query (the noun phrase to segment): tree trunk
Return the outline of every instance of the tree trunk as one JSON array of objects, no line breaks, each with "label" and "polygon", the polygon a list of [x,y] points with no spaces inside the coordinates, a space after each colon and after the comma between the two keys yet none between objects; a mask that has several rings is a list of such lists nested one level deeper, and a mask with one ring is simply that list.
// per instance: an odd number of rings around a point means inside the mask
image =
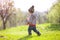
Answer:
[{"label": "tree trunk", "polygon": [[3,19],[3,28],[5,31],[6,27],[6,23]]}]

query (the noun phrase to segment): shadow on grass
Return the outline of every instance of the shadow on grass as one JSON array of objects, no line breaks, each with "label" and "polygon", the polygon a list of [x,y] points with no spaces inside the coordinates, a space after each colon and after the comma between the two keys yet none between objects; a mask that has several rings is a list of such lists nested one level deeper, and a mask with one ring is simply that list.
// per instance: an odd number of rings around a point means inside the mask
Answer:
[{"label": "shadow on grass", "polygon": [[[27,40],[33,37],[33,36],[24,36],[26,37],[23,37],[17,40]],[[36,36],[34,36],[34,37],[38,37]]]},{"label": "shadow on grass", "polygon": [[26,36],[17,40],[26,40],[30,38],[32,38],[32,36]]},{"label": "shadow on grass", "polygon": [[48,31],[49,29],[53,31],[54,30],[59,30],[60,32],[60,24],[52,24],[48,27]]}]

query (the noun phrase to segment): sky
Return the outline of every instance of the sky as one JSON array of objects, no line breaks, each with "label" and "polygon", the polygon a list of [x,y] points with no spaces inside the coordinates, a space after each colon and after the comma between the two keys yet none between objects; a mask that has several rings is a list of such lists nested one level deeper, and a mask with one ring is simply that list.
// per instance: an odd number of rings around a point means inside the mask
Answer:
[{"label": "sky", "polygon": [[56,3],[57,0],[14,0],[14,5],[16,8],[20,8],[22,12],[23,11],[28,11],[28,10],[33,4],[35,7],[35,11],[43,12],[49,10],[51,8],[52,4]]}]

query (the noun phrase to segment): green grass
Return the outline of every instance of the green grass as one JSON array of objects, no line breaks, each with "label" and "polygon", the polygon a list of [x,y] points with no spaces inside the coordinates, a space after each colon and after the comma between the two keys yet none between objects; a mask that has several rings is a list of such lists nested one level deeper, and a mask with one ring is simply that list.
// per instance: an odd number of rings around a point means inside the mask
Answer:
[{"label": "green grass", "polygon": [[[60,40],[60,28],[59,30],[60,26],[60,25],[55,24],[54,26],[54,24],[50,24],[46,23],[47,24],[38,24],[37,27],[37,31],[38,29],[41,33],[41,36],[37,36],[37,34],[32,31],[32,36],[28,36],[28,30],[27,32],[28,26],[26,25],[24,25],[16,27],[10,28],[5,30],[1,30],[0,33],[0,40]],[[58,27],[58,28],[57,29],[57,27]]]}]

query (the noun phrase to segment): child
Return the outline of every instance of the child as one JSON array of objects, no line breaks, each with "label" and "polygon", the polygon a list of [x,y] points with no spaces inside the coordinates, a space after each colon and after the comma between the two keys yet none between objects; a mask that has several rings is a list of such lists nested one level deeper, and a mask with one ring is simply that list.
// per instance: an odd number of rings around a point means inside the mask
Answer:
[{"label": "child", "polygon": [[33,6],[28,10],[30,14],[30,15],[27,19],[29,25],[28,32],[29,35],[32,35],[31,31],[33,30],[36,34],[37,33],[38,36],[42,35],[40,33],[36,28],[36,16],[34,14],[34,6]]}]

